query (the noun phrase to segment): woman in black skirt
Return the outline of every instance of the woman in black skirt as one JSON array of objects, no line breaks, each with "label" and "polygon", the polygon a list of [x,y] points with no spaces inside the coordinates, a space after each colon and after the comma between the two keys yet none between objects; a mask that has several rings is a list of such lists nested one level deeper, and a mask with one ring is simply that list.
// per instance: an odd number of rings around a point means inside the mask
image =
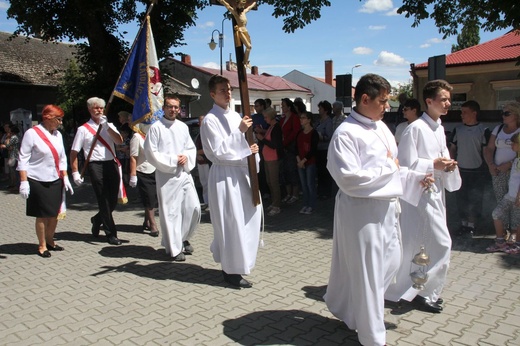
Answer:
[{"label": "woman in black skirt", "polygon": [[73,190],[67,175],[67,161],[61,133],[56,129],[61,125],[64,113],[60,107],[53,105],[48,105],[43,108],[42,115],[42,123],[26,131],[20,149],[18,169],[20,176],[20,195],[27,200],[26,215],[36,217],[35,226],[39,244],[38,255],[46,258],[51,256],[50,251],[63,251],[64,248],[56,244],[53,239],[57,224],[60,211],[64,212],[62,205],[64,198],[63,189],[73,194]]}]

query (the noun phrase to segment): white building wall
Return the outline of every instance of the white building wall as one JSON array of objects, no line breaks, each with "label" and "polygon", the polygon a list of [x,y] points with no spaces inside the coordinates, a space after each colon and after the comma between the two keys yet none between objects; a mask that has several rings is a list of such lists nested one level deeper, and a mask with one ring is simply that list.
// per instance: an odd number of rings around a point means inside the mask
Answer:
[{"label": "white building wall", "polygon": [[[315,114],[319,113],[318,112],[318,104],[320,101],[327,100],[332,104],[336,99],[335,92],[335,88],[328,84],[320,81],[315,78],[296,70],[294,70],[289,73],[283,76],[282,78],[286,79],[303,87],[310,89],[314,96],[312,98],[310,102],[310,108],[308,105],[307,110]],[[293,99],[297,96],[290,98]]]}]

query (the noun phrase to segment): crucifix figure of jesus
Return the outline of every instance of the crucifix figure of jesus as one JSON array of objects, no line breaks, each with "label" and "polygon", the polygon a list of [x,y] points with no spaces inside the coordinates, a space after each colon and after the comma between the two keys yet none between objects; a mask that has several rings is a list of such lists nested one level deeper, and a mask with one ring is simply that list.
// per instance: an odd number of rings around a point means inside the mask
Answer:
[{"label": "crucifix figure of jesus", "polygon": [[240,42],[245,48],[244,59],[243,63],[246,68],[250,68],[249,56],[252,46],[250,36],[246,27],[247,23],[246,13],[256,6],[256,1],[254,1],[247,7],[245,7],[247,2],[246,0],[238,0],[236,3],[236,8],[232,7],[226,0],[218,0],[234,17],[236,24],[234,27],[234,34],[236,37],[235,42]]}]

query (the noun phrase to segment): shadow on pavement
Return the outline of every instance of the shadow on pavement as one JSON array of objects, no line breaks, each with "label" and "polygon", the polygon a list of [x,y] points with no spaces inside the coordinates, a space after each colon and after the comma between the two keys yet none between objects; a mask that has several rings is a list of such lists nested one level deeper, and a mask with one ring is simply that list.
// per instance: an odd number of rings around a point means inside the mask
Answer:
[{"label": "shadow on pavement", "polygon": [[410,302],[402,300],[398,302],[394,302],[386,300],[385,301],[385,308],[389,308],[390,310],[390,314],[400,316],[398,315],[403,315],[411,311],[416,309],[414,305]]},{"label": "shadow on pavement", "polygon": [[[230,287],[223,280],[221,270],[204,268],[198,265],[177,262],[165,261],[166,254],[163,252],[163,262],[147,264],[140,264],[139,261],[134,261],[118,266],[102,266],[99,272],[92,274],[92,276],[98,276],[109,273],[116,272],[129,273],[138,276],[158,280],[172,280],[181,282],[219,287]],[[119,249],[114,247],[105,249]]]},{"label": "shadow on pavement", "polygon": [[[38,245],[35,238],[35,243],[22,243],[4,244],[0,245],[0,253],[2,254],[17,255],[36,255],[36,254],[38,250]],[[3,256],[2,256],[1,258],[7,258]]]},{"label": "shadow on pavement", "polygon": [[[356,332],[348,329],[345,324],[338,320],[324,317],[313,313],[297,310],[268,310],[248,314],[235,319],[230,319],[223,322],[224,334],[235,342],[241,345],[317,345],[359,345]],[[341,340],[341,342],[333,341],[331,340]]]},{"label": "shadow on pavement", "polygon": [[65,231],[56,232],[55,237],[58,240],[82,242],[93,244],[104,243],[102,244],[108,243],[103,231],[100,234],[96,239],[91,233],[89,228],[88,233],[79,233],[75,232]]},{"label": "shadow on pavement", "polygon": [[325,295],[327,287],[327,285],[322,285],[324,286],[305,286],[301,289],[305,292],[305,296],[308,298],[323,302],[324,300],[323,296]]}]

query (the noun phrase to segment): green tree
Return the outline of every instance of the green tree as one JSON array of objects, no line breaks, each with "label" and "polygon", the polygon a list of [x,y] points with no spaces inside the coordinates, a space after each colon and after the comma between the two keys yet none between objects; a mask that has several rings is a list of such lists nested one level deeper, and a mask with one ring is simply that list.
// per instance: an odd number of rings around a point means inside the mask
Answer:
[{"label": "green tree", "polygon": [[[82,43],[77,57],[85,75],[91,83],[97,85],[98,95],[103,96],[110,94],[124,62],[129,49],[129,43],[123,39],[123,34],[120,30],[121,25],[136,20],[142,21],[146,11],[138,12],[137,2],[148,6],[149,0],[54,0],[50,1],[10,0],[10,6],[7,12],[9,18],[14,18],[19,24],[14,34],[23,34],[27,36],[37,36],[46,41],[86,41]],[[150,15],[157,51],[159,58],[167,56],[170,48],[183,45],[183,33],[186,28],[194,25],[197,11],[203,10],[209,4],[208,0],[159,0]],[[259,4],[265,3],[274,6],[273,15],[277,17],[283,17],[283,31],[292,32],[319,18],[321,7],[331,5],[329,0],[260,0]]]},{"label": "green tree", "polygon": [[477,0],[466,0],[462,1],[444,0],[403,0],[402,6],[396,11],[400,14],[404,14],[406,18],[412,17],[414,20],[412,27],[418,26],[422,20],[429,18],[433,19],[440,32],[444,35],[444,39],[448,36],[457,34],[460,28],[460,24],[474,21],[486,31],[492,31],[500,29],[520,29],[520,7],[517,0],[489,0],[485,1]]},{"label": "green tree", "polygon": [[397,100],[398,96],[405,93],[407,98],[412,98],[413,96],[413,85],[411,80],[406,83],[402,84],[398,83],[397,87],[392,87],[392,91],[393,99]]},{"label": "green tree", "polygon": [[475,21],[470,21],[463,26],[461,33],[457,35],[457,44],[453,44],[451,51],[452,53],[463,49],[477,45],[480,43],[479,28],[479,24]]}]

